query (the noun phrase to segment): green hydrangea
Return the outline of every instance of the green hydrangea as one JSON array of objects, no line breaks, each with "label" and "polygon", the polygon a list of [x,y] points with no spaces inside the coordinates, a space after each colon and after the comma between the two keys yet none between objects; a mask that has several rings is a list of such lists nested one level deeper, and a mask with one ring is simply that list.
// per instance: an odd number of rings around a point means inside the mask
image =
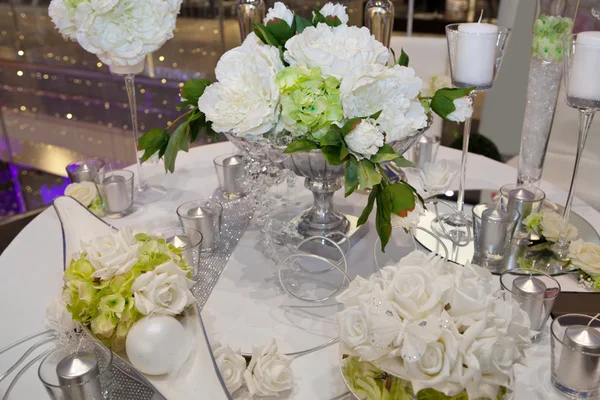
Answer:
[{"label": "green hydrangea", "polygon": [[282,110],[281,119],[284,129],[288,131],[295,137],[310,135],[317,140],[323,137],[329,130],[330,124],[339,121],[344,117],[340,97],[340,81],[332,77],[323,79],[320,68],[309,69],[301,66],[286,67],[276,75],[276,82],[280,89]]},{"label": "green hydrangea", "polygon": [[530,215],[526,217],[523,221],[523,223],[526,229],[529,233],[538,233],[540,228],[541,220],[542,222],[542,217],[540,213],[531,213]]},{"label": "green hydrangea", "polygon": [[561,62],[563,57],[563,45],[562,40],[572,33],[573,25],[572,18],[542,15],[535,20],[533,31],[534,36],[532,43],[532,55],[533,55],[545,61],[554,62]]},{"label": "green hydrangea", "polygon": [[100,197],[98,195],[87,208],[93,213],[98,216],[102,217],[104,214],[102,201]]}]

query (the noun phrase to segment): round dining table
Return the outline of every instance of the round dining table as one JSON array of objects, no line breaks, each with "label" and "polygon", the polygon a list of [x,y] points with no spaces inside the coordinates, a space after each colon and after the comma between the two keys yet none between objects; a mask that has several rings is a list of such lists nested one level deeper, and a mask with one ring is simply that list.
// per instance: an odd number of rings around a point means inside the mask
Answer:
[{"label": "round dining table", "polygon": [[[303,353],[293,359],[291,366],[294,373],[294,388],[281,394],[284,399],[318,400],[351,399],[340,372],[340,358],[335,315],[340,306],[334,300],[323,303],[309,303],[293,298],[281,289],[277,275],[277,264],[263,255],[260,227],[253,219],[241,237],[202,311],[202,317],[210,342],[218,341],[247,353],[252,353],[252,347],[266,344],[271,337],[275,338],[280,350],[285,353]],[[44,329],[46,307],[60,294],[62,286],[63,251],[60,221],[51,206],[26,226],[0,256],[0,295],[1,313],[0,348],[28,335]],[[130,226],[139,229],[151,229],[178,225],[176,207],[185,202],[215,195],[218,183],[213,164],[215,156],[236,151],[229,141],[197,147],[178,155],[175,174],[165,174],[162,162],[143,166],[150,184],[159,184],[168,189],[167,195],[159,201],[144,205],[136,205],[132,214],[124,218],[106,220],[116,227]],[[514,398],[518,400],[560,399],[550,385],[550,340],[547,326],[527,352],[527,365],[515,365]],[[469,154],[465,188],[497,190],[504,184],[516,182],[516,170],[512,167],[475,154]],[[348,253],[348,274],[351,278],[357,275],[367,276],[375,271],[373,252],[376,236],[372,215],[369,222],[370,230]],[[11,393],[9,399],[41,399],[46,397],[35,366],[26,371]],[[272,189],[273,193],[290,198],[299,204],[310,204],[312,197],[299,178],[295,185],[283,184]],[[336,205],[345,213],[359,215],[367,200],[364,194],[356,193],[344,199],[341,191],[335,195]],[[579,199],[574,199],[573,211],[585,219],[597,230],[600,226],[600,213]],[[558,204],[564,204],[567,196],[566,191],[542,181],[540,187],[546,194],[546,198]],[[19,358],[28,346],[23,345],[0,355],[0,374]],[[564,291],[583,291],[577,285],[577,273],[557,277]],[[441,146],[436,160],[445,159],[459,165],[462,152]],[[0,398],[11,381],[10,377],[0,382]],[[233,394],[234,399],[251,398],[244,389]],[[409,171],[407,175],[411,184],[418,185],[417,174]],[[392,235],[405,235],[401,231]]]}]

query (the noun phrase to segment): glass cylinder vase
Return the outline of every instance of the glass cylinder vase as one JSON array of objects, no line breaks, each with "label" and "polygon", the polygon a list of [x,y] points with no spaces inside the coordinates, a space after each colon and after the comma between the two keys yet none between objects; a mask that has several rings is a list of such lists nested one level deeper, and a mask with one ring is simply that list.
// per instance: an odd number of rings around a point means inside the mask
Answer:
[{"label": "glass cylinder vase", "polygon": [[533,27],[533,39],[528,82],[527,99],[519,157],[519,165],[517,183],[522,184],[537,184],[541,178],[544,162],[558,97],[560,86],[563,66],[562,39],[572,33],[573,23],[577,11],[579,0],[538,0],[536,16]]}]

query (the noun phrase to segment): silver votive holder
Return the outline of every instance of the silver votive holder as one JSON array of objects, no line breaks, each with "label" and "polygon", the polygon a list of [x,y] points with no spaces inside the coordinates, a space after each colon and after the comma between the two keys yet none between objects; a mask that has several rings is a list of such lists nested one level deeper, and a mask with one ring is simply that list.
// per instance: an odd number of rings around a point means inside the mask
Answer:
[{"label": "silver votive holder", "polygon": [[509,184],[501,187],[500,191],[501,195],[501,201],[503,209],[507,211],[516,210],[520,213],[520,217],[515,230],[514,239],[516,242],[529,240],[530,235],[525,228],[523,221],[531,214],[539,211],[545,198],[545,193],[540,189],[530,185]]},{"label": "silver votive holder", "polygon": [[210,199],[199,199],[185,203],[178,207],[177,212],[182,227],[194,229],[202,234],[201,253],[210,253],[216,250],[220,239],[222,215],[223,209],[221,203],[211,197]]},{"label": "silver votive holder", "polygon": [[514,210],[510,212],[505,211],[496,203],[484,203],[476,206],[472,209],[473,221],[474,247],[474,253],[473,262],[489,269],[493,272],[499,273],[505,270],[505,263],[516,224],[520,214]]},{"label": "silver votive holder", "polygon": [[198,230],[187,227],[174,227],[172,228],[168,228],[156,230],[152,232],[152,236],[160,239],[164,239],[167,244],[174,247],[176,251],[180,251],[181,255],[187,266],[193,267],[192,274],[193,278],[197,276],[199,265],[201,244],[203,240],[203,236]]},{"label": "silver votive holder", "polygon": [[436,136],[430,136],[426,135],[421,136],[417,142],[412,146],[411,151],[411,155],[412,161],[416,168],[422,168],[428,162],[435,162],[435,161],[440,144],[440,137]]},{"label": "silver votive holder", "polygon": [[109,218],[121,218],[132,213],[133,207],[134,173],[128,170],[123,170],[105,171],[103,168],[94,180],[99,194],[104,205],[105,216]]},{"label": "silver votive holder", "polygon": [[522,310],[526,312],[529,317],[531,330],[534,331],[533,337],[537,337],[545,324],[552,310],[552,308],[561,290],[560,284],[555,278],[540,271],[532,269],[517,268],[512,270],[505,271],[500,278],[501,287],[509,294],[511,298],[518,302]]},{"label": "silver votive holder", "polygon": [[90,338],[83,337],[78,341],[70,342],[54,350],[43,359],[38,369],[38,375],[51,399],[60,400],[103,400],[110,399],[113,384],[112,361],[112,352],[100,342]]},{"label": "silver votive holder", "polygon": [[257,23],[262,23],[265,17],[265,10],[266,8],[264,0],[238,0],[237,5],[237,13],[242,43],[248,35],[254,30],[254,25]]},{"label": "silver votive holder", "polygon": [[83,161],[78,161],[67,165],[66,170],[69,178],[72,183],[79,183],[85,181],[94,182],[94,178],[102,168],[104,166],[104,162],[99,160],[87,160]]},{"label": "silver votive holder", "polygon": [[389,0],[370,0],[365,4],[364,19],[365,25],[370,31],[373,36],[385,46],[389,48],[395,15],[394,6],[393,2]]},{"label": "silver votive holder", "polygon": [[218,156],[213,160],[219,182],[219,186],[222,197],[229,200],[241,198],[245,195],[244,181],[245,173],[245,161],[242,155],[230,153]]},{"label": "silver votive holder", "polygon": [[591,316],[580,314],[564,314],[555,319],[551,325],[551,381],[554,388],[564,396],[574,399],[600,399],[600,320]]}]

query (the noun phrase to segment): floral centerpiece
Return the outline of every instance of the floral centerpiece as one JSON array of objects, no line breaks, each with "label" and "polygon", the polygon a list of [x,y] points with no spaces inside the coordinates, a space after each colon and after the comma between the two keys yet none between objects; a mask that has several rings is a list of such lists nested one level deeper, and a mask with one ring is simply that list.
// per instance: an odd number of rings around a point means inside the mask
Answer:
[{"label": "floral centerpiece", "polygon": [[337,299],[346,307],[338,316],[338,327],[342,348],[344,374],[351,389],[365,399],[374,400],[393,398],[411,399],[414,391],[418,398],[437,399],[457,398],[474,399],[495,399],[503,394],[510,385],[513,365],[524,360],[524,351],[530,344],[530,322],[528,316],[514,299],[506,300],[494,284],[490,271],[470,263],[462,267],[448,262],[437,256],[415,251],[395,265],[387,266],[367,279],[357,277]]},{"label": "floral centerpiece", "polygon": [[103,216],[103,205],[96,186],[95,183],[84,181],[77,183],[75,182],[70,184],[65,188],[64,195],[72,197],[78,201],[89,210],[97,216]]},{"label": "floral centerpiece", "polygon": [[366,207],[358,223],[364,224],[376,203],[377,207],[376,227],[384,248],[392,229],[392,216],[406,217],[421,201],[414,188],[404,182],[391,184],[381,166],[382,162],[394,162],[400,167],[412,166],[392,146],[417,130],[426,128],[431,111],[448,120],[462,122],[473,109],[467,96],[472,89],[439,89],[430,97],[422,96],[423,82],[409,66],[409,57],[403,50],[398,58],[373,37],[367,28],[347,25],[348,18],[344,6],[329,3],[314,11],[312,20],[300,17],[278,2],[268,13],[262,24],[258,24],[242,45],[225,53],[218,62],[215,72],[217,82],[191,79],[184,85],[179,109],[187,111],[165,129],[151,129],[139,141],[140,148],[145,150],[143,161],[156,153],[165,158],[165,169],[173,173],[178,150],[188,151],[189,141],[194,141],[204,128],[208,134],[223,133],[255,141],[262,139],[287,146],[285,153],[320,151],[330,165],[344,167],[346,197],[358,188],[372,190]]}]

